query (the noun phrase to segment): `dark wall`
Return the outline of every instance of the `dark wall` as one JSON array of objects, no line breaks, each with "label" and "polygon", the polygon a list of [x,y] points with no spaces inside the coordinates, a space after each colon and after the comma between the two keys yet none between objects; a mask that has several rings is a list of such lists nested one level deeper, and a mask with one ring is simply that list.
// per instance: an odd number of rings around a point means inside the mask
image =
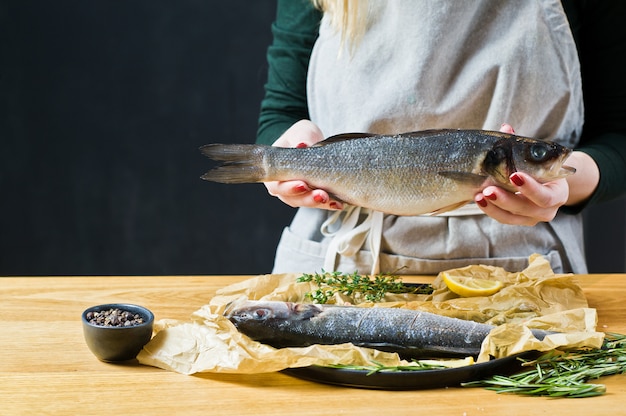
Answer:
[{"label": "dark wall", "polygon": [[621,199],[599,204],[591,207],[584,212],[585,226],[585,244],[588,267],[591,272],[607,273],[614,272],[626,272],[626,199]]},{"label": "dark wall", "polygon": [[[270,25],[276,9],[274,0],[168,0],[84,1],[0,0],[0,140],[0,275],[111,274],[253,274],[270,272],[280,232],[294,211],[268,196],[263,185],[218,185],[198,179],[210,164],[196,149],[203,144],[214,142],[254,142],[259,104],[266,75],[265,50],[271,39]],[[624,208],[621,204],[621,227],[613,227],[608,239],[621,239],[622,247],[604,237],[610,251],[594,244],[600,256],[609,257],[611,248],[621,255],[599,265],[624,271]]]},{"label": "dark wall", "polygon": [[269,196],[262,185],[228,186],[208,183],[198,178],[210,165],[197,149],[209,142],[253,142],[266,73],[265,52],[271,40],[270,25],[276,13],[274,0],[226,0],[59,1],[14,0],[0,2],[2,57],[0,65],[0,130],[2,146],[0,153],[0,274],[241,274],[270,272],[280,231],[292,215],[292,210]]}]

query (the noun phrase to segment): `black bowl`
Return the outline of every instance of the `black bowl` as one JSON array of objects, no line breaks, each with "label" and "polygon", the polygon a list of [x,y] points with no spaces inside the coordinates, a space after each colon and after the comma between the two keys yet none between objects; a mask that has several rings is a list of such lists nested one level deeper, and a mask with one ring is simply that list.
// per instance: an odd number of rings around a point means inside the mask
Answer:
[{"label": "black bowl", "polygon": [[[83,331],[85,340],[89,348],[96,357],[102,361],[109,362],[113,362],[124,361],[134,359],[142,348],[151,339],[153,327],[154,317],[153,313],[149,310],[141,306],[136,305],[115,303],[116,304],[105,304],[91,307],[85,310],[82,315]],[[97,312],[106,311],[110,309],[119,309],[123,311],[127,311],[133,314],[139,314],[143,319],[143,323],[129,326],[105,326],[90,323],[87,315],[91,312]]]}]

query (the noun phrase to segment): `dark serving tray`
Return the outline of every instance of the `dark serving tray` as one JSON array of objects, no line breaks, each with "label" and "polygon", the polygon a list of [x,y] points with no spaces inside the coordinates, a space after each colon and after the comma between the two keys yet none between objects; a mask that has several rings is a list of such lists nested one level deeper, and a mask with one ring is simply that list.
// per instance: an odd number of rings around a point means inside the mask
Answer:
[{"label": "dark serving tray", "polygon": [[459,386],[461,383],[485,379],[495,375],[509,375],[521,370],[521,361],[517,359],[535,352],[528,352],[481,363],[455,368],[424,370],[394,371],[381,371],[370,374],[368,370],[358,370],[318,366],[312,366],[297,368],[289,368],[281,371],[285,374],[298,378],[310,381],[347,387],[387,390],[415,390]]}]

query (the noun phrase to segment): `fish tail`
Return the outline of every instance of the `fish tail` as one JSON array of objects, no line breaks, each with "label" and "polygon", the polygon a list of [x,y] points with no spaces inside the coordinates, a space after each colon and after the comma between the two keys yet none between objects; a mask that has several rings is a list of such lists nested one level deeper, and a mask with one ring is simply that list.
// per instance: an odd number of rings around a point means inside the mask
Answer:
[{"label": "fish tail", "polygon": [[265,152],[267,146],[248,144],[208,144],[199,149],[206,156],[213,160],[224,163],[205,173],[201,178],[208,181],[223,183],[245,183],[262,182],[266,179],[267,173],[263,163]]}]

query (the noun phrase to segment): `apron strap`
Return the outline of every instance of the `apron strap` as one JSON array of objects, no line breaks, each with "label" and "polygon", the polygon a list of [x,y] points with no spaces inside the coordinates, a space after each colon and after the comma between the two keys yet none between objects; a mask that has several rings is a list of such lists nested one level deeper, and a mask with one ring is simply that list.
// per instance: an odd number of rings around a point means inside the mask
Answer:
[{"label": "apron strap", "polygon": [[[384,214],[381,212],[354,206],[347,206],[344,210],[336,212],[327,219],[320,227],[320,232],[326,237],[332,238],[326,253],[324,263],[324,270],[328,271],[335,270],[337,255],[349,256],[353,256],[358,253],[367,241],[372,257],[372,265],[371,274],[376,276],[380,271],[379,257],[382,235]],[[335,231],[330,231],[330,228],[340,220],[342,225]],[[358,224],[361,214],[367,215],[363,222]],[[343,220],[339,219],[343,216]]]}]

